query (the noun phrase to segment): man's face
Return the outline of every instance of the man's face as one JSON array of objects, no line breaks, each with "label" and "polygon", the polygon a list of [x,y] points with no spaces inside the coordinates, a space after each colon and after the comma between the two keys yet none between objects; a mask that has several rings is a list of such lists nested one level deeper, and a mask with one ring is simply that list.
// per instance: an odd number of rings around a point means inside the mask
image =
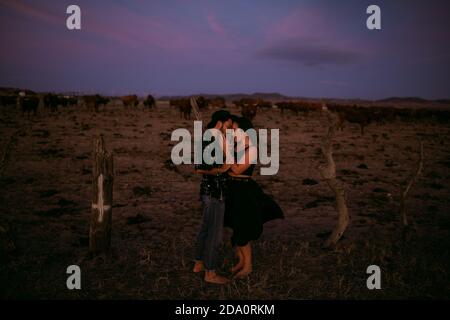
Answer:
[{"label": "man's face", "polygon": [[225,134],[227,129],[231,128],[232,124],[233,123],[231,119],[228,119],[228,120],[222,123],[221,131]]}]

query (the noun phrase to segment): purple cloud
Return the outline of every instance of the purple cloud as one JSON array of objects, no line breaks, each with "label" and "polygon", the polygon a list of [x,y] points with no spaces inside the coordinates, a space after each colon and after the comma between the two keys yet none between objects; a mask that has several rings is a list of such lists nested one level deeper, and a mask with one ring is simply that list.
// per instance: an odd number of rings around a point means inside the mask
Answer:
[{"label": "purple cloud", "polygon": [[260,50],[256,54],[257,57],[265,59],[281,60],[301,63],[307,66],[332,65],[346,65],[355,63],[360,59],[361,54],[357,52],[328,45],[317,44],[313,42],[308,43],[308,40],[299,40],[297,44],[290,41],[271,45]]}]

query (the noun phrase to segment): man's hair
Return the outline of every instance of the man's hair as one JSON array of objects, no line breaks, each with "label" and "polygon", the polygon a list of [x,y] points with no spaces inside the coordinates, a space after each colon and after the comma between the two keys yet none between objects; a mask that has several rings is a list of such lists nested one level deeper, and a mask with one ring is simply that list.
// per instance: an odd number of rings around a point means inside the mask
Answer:
[{"label": "man's hair", "polygon": [[230,119],[231,119],[231,115],[228,111],[224,110],[218,110],[212,114],[211,121],[208,123],[207,128],[209,129],[214,128],[219,121],[224,122]]}]

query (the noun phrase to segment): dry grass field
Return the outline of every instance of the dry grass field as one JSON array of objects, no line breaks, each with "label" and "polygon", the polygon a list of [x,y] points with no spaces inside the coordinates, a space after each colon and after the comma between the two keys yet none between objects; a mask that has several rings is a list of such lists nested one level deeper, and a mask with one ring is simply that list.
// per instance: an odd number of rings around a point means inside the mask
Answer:
[{"label": "dry grass field", "polygon": [[[318,166],[323,161],[319,143],[326,132],[326,119],[320,112],[298,115],[273,109],[259,110],[254,122],[256,128],[280,128],[280,170],[276,176],[261,176],[257,168],[255,178],[277,201],[285,212],[286,219],[266,223],[263,237],[254,243],[254,271],[248,279],[233,281],[224,286],[207,285],[200,275],[193,275],[193,246],[201,219],[199,192],[200,176],[194,174],[191,165],[174,166],[170,160],[172,130],[183,127],[193,132],[193,120],[180,120],[179,111],[159,100],[153,110],[125,109],[120,105],[109,105],[96,114],[83,108],[62,108],[54,115],[40,109],[36,117],[24,118],[19,110],[5,107],[0,110],[0,151],[8,150],[0,179],[0,225],[3,244],[12,241],[14,249],[3,245],[0,258],[0,297],[7,299],[360,299],[450,298],[450,129],[448,125],[429,120],[408,122],[397,120],[384,124],[370,124],[362,136],[357,125],[349,124],[336,134],[333,145],[338,177],[345,188],[351,220],[347,230],[335,249],[323,249],[321,245],[337,222],[333,193],[319,175]],[[92,181],[92,140],[96,134],[103,134],[107,149],[114,152],[115,168],[112,247],[110,254],[91,257],[87,254]],[[424,170],[413,187],[407,205],[411,226],[403,229],[398,212],[400,190],[414,170],[419,157],[419,140],[424,142]],[[66,289],[66,267],[73,264],[80,265],[82,273],[82,290]],[[368,290],[366,268],[373,264],[380,266],[382,273],[382,290]],[[234,258],[227,239],[231,233],[226,232],[221,271],[227,275]],[[229,111],[239,114],[239,110],[230,104]],[[203,112],[206,119],[214,110],[210,109]]]}]

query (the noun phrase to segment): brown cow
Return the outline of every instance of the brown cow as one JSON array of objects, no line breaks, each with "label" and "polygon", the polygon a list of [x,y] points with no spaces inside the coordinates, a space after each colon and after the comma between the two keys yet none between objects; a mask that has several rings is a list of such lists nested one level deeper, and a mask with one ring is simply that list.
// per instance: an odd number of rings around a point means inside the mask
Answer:
[{"label": "brown cow", "polygon": [[139,102],[137,95],[126,95],[128,96],[123,96],[120,98],[122,102],[126,109],[129,106],[134,106],[134,107],[138,106]]},{"label": "brown cow", "polygon": [[252,121],[256,115],[257,114],[258,104],[258,100],[245,98],[243,98],[237,101],[233,101],[233,103],[237,106],[241,108],[241,112],[242,116]]},{"label": "brown cow", "polygon": [[100,105],[102,105],[106,106],[106,105],[110,100],[109,98],[105,98],[97,94],[95,95],[89,95],[83,96],[83,99],[87,108],[96,112],[100,111],[99,110]]},{"label": "brown cow", "polygon": [[319,111],[321,109],[321,105],[319,103],[304,101],[291,101],[287,102],[281,102],[277,103],[278,108],[280,109],[282,114],[284,114],[284,110],[289,110],[293,111],[297,115],[301,112],[307,114],[309,114],[309,112]]},{"label": "brown cow", "polygon": [[190,99],[173,99],[175,100],[170,100],[170,106],[173,106],[178,107],[178,108],[180,112],[180,118],[185,119],[190,119],[191,114],[192,110],[192,107],[190,103]]},{"label": "brown cow", "polygon": [[371,116],[371,112],[369,108],[362,107],[354,105],[355,106],[341,105],[328,105],[328,109],[332,110],[332,111],[336,112],[339,118],[338,121],[338,126],[337,124],[338,129],[343,130],[345,122],[360,124],[361,135],[364,135],[364,128],[369,124],[373,122],[373,120]]},{"label": "brown cow", "polygon": [[218,96],[211,99],[208,101],[208,105],[212,106],[213,108],[217,108],[221,109],[226,108],[226,103],[225,98],[221,97],[222,96]]}]

